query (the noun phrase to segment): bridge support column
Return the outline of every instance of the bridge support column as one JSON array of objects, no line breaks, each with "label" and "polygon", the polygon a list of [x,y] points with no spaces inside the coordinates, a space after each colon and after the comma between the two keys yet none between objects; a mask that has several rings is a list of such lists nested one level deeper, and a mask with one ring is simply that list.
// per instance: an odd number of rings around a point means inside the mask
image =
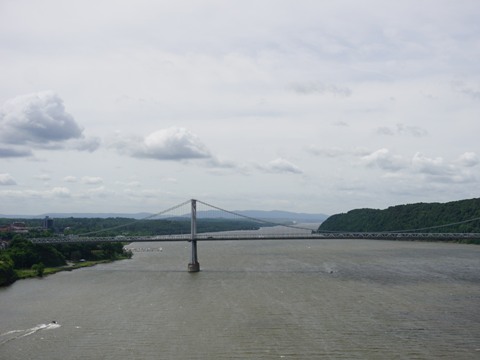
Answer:
[{"label": "bridge support column", "polygon": [[191,240],[192,248],[191,257],[191,261],[188,265],[188,272],[192,273],[201,271],[200,270],[200,265],[198,261],[197,252],[196,228],[196,200],[192,199],[191,202]]}]

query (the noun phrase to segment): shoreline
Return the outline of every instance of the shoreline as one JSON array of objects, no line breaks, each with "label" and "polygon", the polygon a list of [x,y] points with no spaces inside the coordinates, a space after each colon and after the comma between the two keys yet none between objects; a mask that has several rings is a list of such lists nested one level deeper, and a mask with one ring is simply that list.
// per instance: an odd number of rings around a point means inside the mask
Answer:
[{"label": "shoreline", "polygon": [[[24,279],[35,278],[41,278],[46,276],[55,274],[59,272],[67,271],[71,271],[82,268],[88,267],[92,267],[99,264],[110,263],[115,261],[128,259],[126,256],[125,258],[97,260],[92,261],[76,262],[71,262],[66,265],[58,267],[46,267],[43,272],[43,276],[38,276],[37,271],[30,269],[20,269],[16,270],[17,277],[16,281]],[[12,283],[8,285],[12,285]]]}]

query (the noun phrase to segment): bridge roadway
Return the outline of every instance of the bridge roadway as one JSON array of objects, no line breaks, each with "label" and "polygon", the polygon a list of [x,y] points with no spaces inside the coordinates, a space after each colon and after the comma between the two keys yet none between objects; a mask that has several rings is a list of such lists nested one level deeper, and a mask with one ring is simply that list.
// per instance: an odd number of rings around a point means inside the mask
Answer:
[{"label": "bridge roadway", "polygon": [[[199,241],[230,241],[253,240],[331,240],[354,239],[398,240],[444,240],[449,241],[453,240],[480,239],[480,233],[413,233],[375,232],[325,232],[323,233],[305,233],[283,234],[249,234],[229,233],[214,234],[210,233],[206,234],[196,234],[194,240]],[[67,243],[85,243],[108,242],[169,242],[192,241],[191,234],[183,234],[181,235],[136,236],[95,237],[91,236],[65,236],[38,238],[29,239],[34,243],[54,244]]]}]

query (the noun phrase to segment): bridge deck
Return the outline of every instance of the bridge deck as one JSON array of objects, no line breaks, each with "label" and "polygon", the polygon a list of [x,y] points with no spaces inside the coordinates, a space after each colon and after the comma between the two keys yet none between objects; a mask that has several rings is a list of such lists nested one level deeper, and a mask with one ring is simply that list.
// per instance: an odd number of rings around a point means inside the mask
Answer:
[{"label": "bridge deck", "polygon": [[[474,239],[480,239],[480,233],[400,233],[378,232],[342,232],[340,233],[315,233],[309,234],[305,233],[287,234],[264,234],[254,235],[250,234],[246,235],[238,234],[197,234],[194,240],[201,241],[229,241],[252,240],[322,240],[345,239],[367,239],[390,240],[451,240]],[[80,243],[113,242],[170,242],[191,241],[191,234],[185,234],[183,235],[138,236],[93,237],[81,236],[62,236],[56,237],[34,238],[29,240],[35,243],[55,244],[56,243]]]}]

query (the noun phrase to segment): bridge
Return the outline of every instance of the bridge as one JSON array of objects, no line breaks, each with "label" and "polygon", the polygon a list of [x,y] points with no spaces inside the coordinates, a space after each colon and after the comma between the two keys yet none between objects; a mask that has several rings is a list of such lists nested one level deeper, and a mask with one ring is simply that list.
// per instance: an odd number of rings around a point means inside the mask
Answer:
[{"label": "bridge", "polygon": [[[404,231],[362,232],[324,231],[320,232],[305,226],[277,223],[247,216],[211,205],[199,200],[192,199],[144,219],[145,220],[160,217],[166,219],[186,219],[185,211],[179,210],[189,205],[190,233],[149,236],[93,236],[109,229],[78,235],[47,237],[30,239],[33,243],[46,244],[77,243],[124,242],[132,243],[137,242],[183,242],[187,241],[191,243],[191,258],[187,268],[189,272],[200,272],[200,265],[198,261],[197,241],[214,241],[269,240],[320,240],[363,239],[392,240],[453,240],[480,239],[480,233],[444,233]],[[197,210],[197,203],[204,206],[208,209],[202,212],[200,218],[226,218],[226,214],[236,219],[244,219],[264,225],[263,231],[250,230],[228,231],[197,233],[197,225],[199,218]]]}]

